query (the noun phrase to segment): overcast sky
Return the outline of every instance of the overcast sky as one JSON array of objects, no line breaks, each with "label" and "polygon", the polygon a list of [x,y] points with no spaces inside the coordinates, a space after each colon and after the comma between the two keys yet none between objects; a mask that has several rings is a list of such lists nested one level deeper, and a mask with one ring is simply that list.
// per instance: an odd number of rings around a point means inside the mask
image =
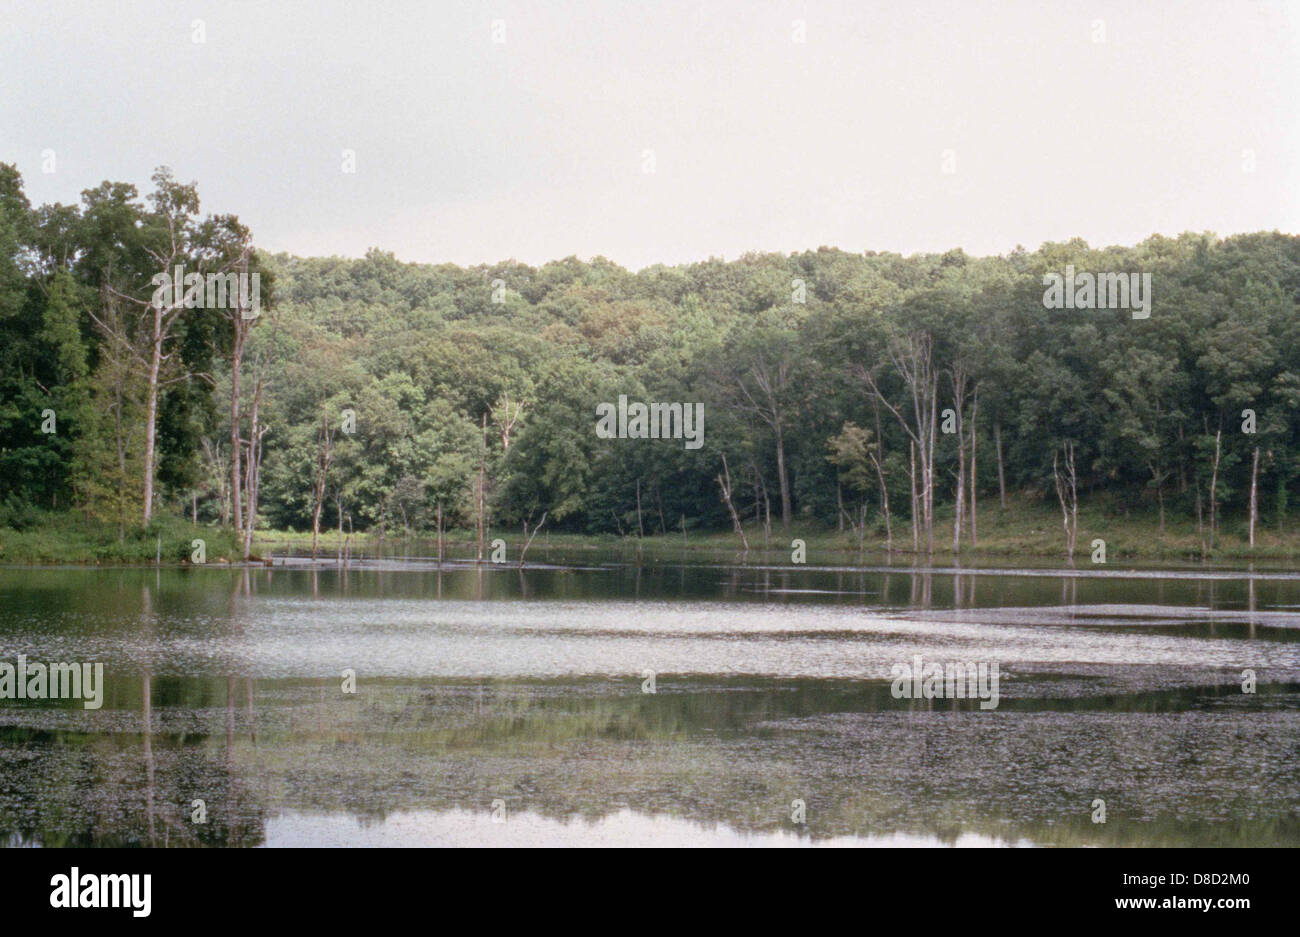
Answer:
[{"label": "overcast sky", "polygon": [[[581,3],[183,2],[0,2],[0,161],[17,162],[32,202],[76,202],[81,190],[107,179],[134,182],[142,191],[159,163],[198,183],[204,210],[237,213],[263,248],[307,255],[359,255],[374,245],[413,261],[472,263],[603,255],[630,267],[833,245],[849,250],[1004,252],[1079,235],[1095,245],[1135,243],[1155,232],[1300,230],[1300,2],[972,2]],[[343,172],[344,150],[355,151],[355,173]],[[55,172],[42,172],[46,150],[54,151]]]}]

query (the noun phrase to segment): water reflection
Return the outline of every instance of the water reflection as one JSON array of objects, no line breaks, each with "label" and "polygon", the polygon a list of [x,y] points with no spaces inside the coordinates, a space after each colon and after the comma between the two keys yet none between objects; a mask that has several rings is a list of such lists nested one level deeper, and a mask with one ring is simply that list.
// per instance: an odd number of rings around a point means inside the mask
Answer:
[{"label": "water reflection", "polygon": [[[1250,575],[1219,579],[1004,576],[975,571],[736,568],[646,561],[640,564],[418,570],[348,568],[0,571],[0,658],[105,661],[105,706],[88,712],[75,701],[4,701],[0,709],[0,841],[13,845],[251,846],[308,843],[855,845],[1061,844],[1300,845],[1300,580]],[[1005,681],[998,710],[981,713],[975,701],[894,699],[887,666],[916,652],[932,658],[1002,660]],[[357,669],[358,694],[341,692],[341,669]],[[1258,693],[1241,694],[1240,673],[1257,669]],[[1106,799],[1109,823],[1092,824],[1089,804]],[[644,670],[654,670],[657,693],[642,692]],[[790,821],[795,801],[806,805],[806,823]],[[504,804],[506,824],[492,823],[492,803]],[[203,801],[206,823],[194,823],[196,801]]]},{"label": "water reflection", "polygon": [[290,847],[330,846],[341,847],[574,847],[579,848],[646,847],[682,848],[703,847],[789,848],[902,847],[983,847],[1032,846],[1026,839],[1014,842],[967,832],[951,837],[897,833],[888,835],[811,837],[793,830],[741,831],[723,824],[703,825],[669,815],[646,816],[625,809],[601,818],[560,820],[526,812],[497,821],[490,812],[478,813],[463,810],[398,812],[370,824],[334,814],[316,815],[293,811],[269,820],[266,845]]}]

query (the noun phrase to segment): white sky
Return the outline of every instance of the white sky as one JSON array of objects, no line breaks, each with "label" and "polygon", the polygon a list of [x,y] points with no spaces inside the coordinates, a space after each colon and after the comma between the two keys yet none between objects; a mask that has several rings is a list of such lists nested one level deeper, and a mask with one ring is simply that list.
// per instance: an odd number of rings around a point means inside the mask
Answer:
[{"label": "white sky", "polygon": [[[795,251],[831,244],[848,250],[940,251],[958,247],[983,255],[1080,235],[1095,245],[1134,243],[1155,232],[1300,230],[1300,2],[975,2],[894,2],[598,3],[174,2],[74,3],[0,0],[0,161],[17,162],[32,202],[71,201],[104,179],[134,182],[144,193],[156,164],[198,183],[205,211],[237,212],[263,248],[307,255],[358,255],[375,245],[405,260],[463,263],[603,255],[632,268],[761,250]],[[343,149],[356,150],[356,174],[341,172]],[[42,150],[55,151],[57,171],[42,173]],[[191,41],[194,19],[204,20],[206,43]],[[492,21],[505,23],[505,43],[493,43]],[[955,153],[955,174],[942,172],[944,150]],[[792,41],[795,20],[806,22],[806,42]],[[642,172],[645,150],[654,151],[655,173]],[[1242,169],[1245,150],[1254,150],[1254,172]],[[1094,42],[1096,20],[1104,21],[1104,42]]]}]

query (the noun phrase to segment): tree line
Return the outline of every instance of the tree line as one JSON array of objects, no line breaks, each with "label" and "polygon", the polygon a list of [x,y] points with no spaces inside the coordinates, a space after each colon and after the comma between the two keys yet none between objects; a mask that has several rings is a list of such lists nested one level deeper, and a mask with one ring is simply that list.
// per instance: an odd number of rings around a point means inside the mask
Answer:
[{"label": "tree line", "polygon": [[[1117,512],[1196,520],[1209,550],[1227,516],[1244,519],[1252,541],[1263,524],[1285,525],[1300,452],[1300,238],[1274,233],[1156,235],[1133,247],[1092,248],[1078,239],[992,257],[820,249],[629,271],[605,259],[483,265],[407,264],[376,248],[360,259],[306,258],[261,252],[237,216],[201,215],[197,189],[160,168],[146,198],[131,184],[106,182],[82,193],[80,204],[30,206],[15,166],[0,164],[0,524],[38,524],[43,512],[71,512],[122,532],[151,524],[159,511],[237,530],[247,557],[257,528],[436,534],[508,528],[633,535],[822,524],[882,538],[891,548],[924,552],[978,543],[980,511],[1017,497],[1057,504],[1071,549],[1080,499],[1102,499]],[[704,445],[694,450],[666,440],[601,438],[595,431],[597,405],[619,399],[703,403]],[[1077,271],[1151,274],[1150,318],[1134,319],[1126,309],[1053,309],[1044,304],[1045,276]],[[196,275],[259,274],[261,307],[155,302],[155,275],[179,266]]]}]

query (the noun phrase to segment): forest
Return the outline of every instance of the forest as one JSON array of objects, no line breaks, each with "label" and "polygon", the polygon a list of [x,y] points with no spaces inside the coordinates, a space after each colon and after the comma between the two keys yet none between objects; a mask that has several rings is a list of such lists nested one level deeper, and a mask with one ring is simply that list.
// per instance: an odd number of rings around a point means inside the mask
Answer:
[{"label": "forest", "polygon": [[[733,531],[741,539],[816,526],[907,553],[978,548],[981,519],[1013,502],[1050,506],[1064,550],[1075,552],[1080,505],[1099,504],[1116,516],[1195,525],[1202,553],[1212,553],[1226,524],[1255,539],[1285,530],[1300,464],[1300,238],[1275,233],[1153,235],[1137,245],[1095,248],[1078,239],[992,257],[819,249],[629,270],[603,258],[473,266],[405,263],[377,247],[358,260],[261,252],[237,216],[202,214],[197,187],[159,168],[146,195],[130,182],[104,182],[73,204],[30,205],[16,167],[0,163],[0,533],[74,524],[106,542],[140,539],[170,522],[222,531],[235,555],[256,556],[256,531],[328,531],[428,537],[456,531],[481,544],[491,530],[637,536]],[[702,446],[597,433],[597,406],[621,399],[701,407]],[[1066,270],[1149,276],[1148,317],[1120,308],[1048,308],[1043,285]],[[194,306],[155,297],[155,276],[178,266],[201,275],[258,275],[260,302]]]}]

